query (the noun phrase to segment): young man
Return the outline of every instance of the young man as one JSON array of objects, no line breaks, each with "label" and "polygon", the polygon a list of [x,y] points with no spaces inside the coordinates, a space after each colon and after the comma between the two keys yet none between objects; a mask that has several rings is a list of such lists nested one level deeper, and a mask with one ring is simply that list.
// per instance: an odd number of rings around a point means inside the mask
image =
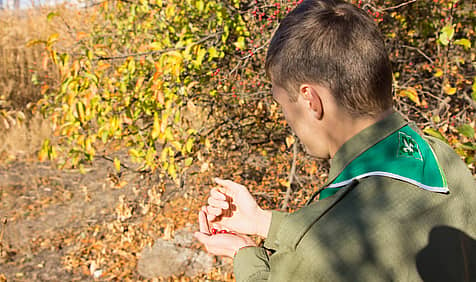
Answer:
[{"label": "young man", "polygon": [[[382,37],[372,19],[361,10],[343,1],[321,0],[305,0],[283,19],[270,44],[267,57],[266,68],[273,85],[273,97],[281,106],[288,122],[310,155],[331,159],[329,178],[324,188],[311,198],[306,206],[292,214],[262,210],[245,187],[229,180],[215,180],[221,186],[212,190],[206,207],[199,212],[200,230],[195,235],[212,254],[234,257],[235,274],[237,281],[419,281],[476,281],[476,269],[476,183],[466,166],[450,147],[435,139],[423,136],[392,109],[392,72]],[[264,246],[259,247],[246,235],[259,235],[266,238]],[[232,231],[224,234],[212,232],[212,227]]]}]

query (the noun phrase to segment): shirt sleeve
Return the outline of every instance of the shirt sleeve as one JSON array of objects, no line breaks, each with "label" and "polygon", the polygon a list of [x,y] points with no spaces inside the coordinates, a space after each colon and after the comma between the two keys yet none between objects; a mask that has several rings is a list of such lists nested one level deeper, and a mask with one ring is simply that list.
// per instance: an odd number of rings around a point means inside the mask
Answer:
[{"label": "shirt sleeve", "polygon": [[234,268],[235,278],[237,282],[246,281],[267,281],[270,271],[269,262],[269,258],[267,252],[264,248],[260,247],[247,247],[239,250],[236,254],[234,258]]},{"label": "shirt sleeve", "polygon": [[[248,248],[244,248],[238,251],[234,258],[234,270],[236,281],[267,281],[270,273],[269,258],[267,250],[261,247],[250,247]],[[276,250],[277,244],[277,240],[276,238],[281,222],[288,213],[276,211],[272,211],[272,217],[267,239],[266,238],[265,246],[267,249]]]},{"label": "shirt sleeve", "polygon": [[277,239],[277,235],[281,227],[282,222],[289,214],[289,213],[277,211],[272,211],[272,215],[271,222],[267,237],[264,244],[265,248],[272,250],[277,250],[278,248],[279,243]]}]

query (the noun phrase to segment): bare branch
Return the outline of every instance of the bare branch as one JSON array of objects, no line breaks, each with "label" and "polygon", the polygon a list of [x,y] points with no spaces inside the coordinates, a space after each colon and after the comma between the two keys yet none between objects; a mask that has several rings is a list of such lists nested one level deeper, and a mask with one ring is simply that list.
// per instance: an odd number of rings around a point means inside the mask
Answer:
[{"label": "bare branch", "polygon": [[403,45],[401,46],[409,49],[414,50],[418,52],[420,54],[432,64],[435,62],[421,50],[418,48],[412,46],[404,45]]},{"label": "bare branch", "polygon": [[412,1],[408,1],[395,6],[385,8],[381,8],[381,9],[375,7],[370,4],[367,3],[362,6],[363,11],[364,10],[367,9],[371,9],[375,11],[382,12],[397,9],[402,7],[405,6],[409,5],[417,1],[418,0],[410,0]]},{"label": "bare branch", "polygon": [[404,6],[411,4],[417,1],[418,0],[410,0],[412,1],[408,1],[395,6],[384,8],[380,10],[383,11],[397,9]]}]

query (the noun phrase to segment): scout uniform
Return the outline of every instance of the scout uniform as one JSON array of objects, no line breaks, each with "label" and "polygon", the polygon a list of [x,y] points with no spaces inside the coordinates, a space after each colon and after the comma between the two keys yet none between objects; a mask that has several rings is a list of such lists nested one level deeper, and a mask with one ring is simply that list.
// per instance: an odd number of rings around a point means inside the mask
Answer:
[{"label": "scout uniform", "polygon": [[[234,270],[237,281],[459,281],[476,281],[476,182],[461,158],[447,145],[432,137],[423,137],[396,112],[386,118],[363,130],[344,144],[332,159],[328,182],[304,207],[292,214],[273,211],[271,225],[264,247],[250,247],[239,250],[234,259]],[[320,201],[314,201],[317,195]]]}]

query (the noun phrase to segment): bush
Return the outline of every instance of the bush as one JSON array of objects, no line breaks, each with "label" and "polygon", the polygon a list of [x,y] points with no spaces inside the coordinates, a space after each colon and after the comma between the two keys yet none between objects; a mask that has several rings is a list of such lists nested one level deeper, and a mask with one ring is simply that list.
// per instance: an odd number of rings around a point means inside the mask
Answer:
[{"label": "bush", "polygon": [[[159,171],[162,176],[176,179],[189,167],[209,151],[241,149],[273,141],[278,149],[289,134],[276,106],[269,97],[269,83],[263,69],[266,48],[272,33],[283,16],[298,3],[295,2],[237,1],[156,1],[106,1],[101,3],[96,21],[90,33],[77,33],[74,47],[65,52],[59,52],[55,46],[56,34],[43,42],[51,60],[58,70],[60,79],[57,85],[51,84],[40,102],[42,111],[55,124],[57,139],[53,142],[47,139],[40,153],[40,159],[61,157],[63,165],[81,166],[98,156],[107,157],[112,148],[126,147],[131,158],[139,163],[139,170],[145,172]],[[395,103],[398,110],[418,123],[425,132],[445,140],[455,148],[474,171],[475,137],[474,133],[475,83],[471,73],[475,56],[470,52],[474,39],[474,13],[470,4],[447,0],[435,1],[409,1],[394,5],[389,1],[353,1],[373,16],[386,36],[394,68]],[[115,157],[116,170],[121,170],[121,161]]]}]

